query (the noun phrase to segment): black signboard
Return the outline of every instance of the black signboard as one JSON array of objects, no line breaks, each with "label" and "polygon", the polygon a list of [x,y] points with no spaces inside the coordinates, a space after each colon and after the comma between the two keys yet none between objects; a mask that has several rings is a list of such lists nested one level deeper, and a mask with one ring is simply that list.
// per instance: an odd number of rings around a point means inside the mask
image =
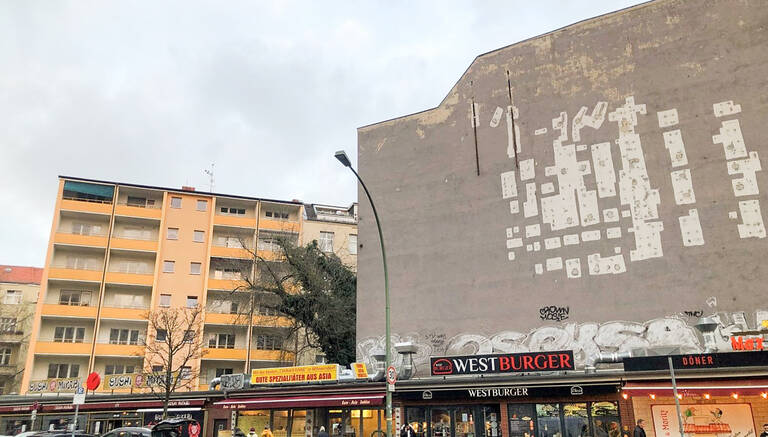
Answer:
[{"label": "black signboard", "polygon": [[431,376],[462,375],[497,373],[515,373],[530,372],[574,370],[574,361],[572,351],[548,351],[546,352],[533,352],[509,354],[481,355],[438,357],[431,357]]},{"label": "black signboard", "polygon": [[[768,351],[753,351],[751,352],[736,352],[714,353],[679,355],[671,355],[675,370],[720,368],[739,367],[768,366]],[[625,358],[623,361],[625,371],[638,371],[665,370],[669,369],[668,356],[649,356],[647,357],[641,357]]]},{"label": "black signboard", "polygon": [[481,386],[475,387],[469,386],[465,388],[448,390],[411,388],[403,389],[398,388],[398,399],[409,401],[421,401],[425,400],[439,402],[451,400],[515,399],[556,398],[571,398],[583,396],[588,396],[614,394],[618,396],[619,384],[590,384],[584,385],[531,386]]}]

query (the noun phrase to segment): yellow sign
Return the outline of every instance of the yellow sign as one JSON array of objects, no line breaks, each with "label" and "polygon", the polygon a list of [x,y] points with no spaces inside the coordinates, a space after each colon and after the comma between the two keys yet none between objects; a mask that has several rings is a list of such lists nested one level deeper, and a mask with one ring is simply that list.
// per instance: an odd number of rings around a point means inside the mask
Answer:
[{"label": "yellow sign", "polygon": [[328,365],[320,365],[289,367],[253,369],[251,377],[251,384],[269,384],[292,383],[298,383],[336,381],[338,374],[338,365],[332,364]]},{"label": "yellow sign", "polygon": [[367,367],[366,367],[365,363],[353,363],[352,362],[351,367],[356,379],[367,379],[368,377]]}]

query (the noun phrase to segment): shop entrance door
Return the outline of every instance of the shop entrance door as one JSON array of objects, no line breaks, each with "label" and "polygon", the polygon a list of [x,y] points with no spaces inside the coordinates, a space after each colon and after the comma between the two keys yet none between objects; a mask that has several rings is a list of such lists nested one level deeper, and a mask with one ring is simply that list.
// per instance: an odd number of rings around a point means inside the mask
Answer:
[{"label": "shop entrance door", "polygon": [[427,422],[425,418],[429,419],[427,436],[432,437],[501,437],[500,414],[498,405],[476,405],[474,406],[461,406],[417,408],[408,408],[406,412],[408,416],[406,419],[414,429],[419,437],[423,429],[420,425]]}]

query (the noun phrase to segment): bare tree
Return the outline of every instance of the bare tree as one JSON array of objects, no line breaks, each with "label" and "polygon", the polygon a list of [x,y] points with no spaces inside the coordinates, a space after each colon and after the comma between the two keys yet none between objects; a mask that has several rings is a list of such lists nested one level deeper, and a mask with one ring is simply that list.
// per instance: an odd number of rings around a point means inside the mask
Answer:
[{"label": "bare tree", "polygon": [[199,305],[193,308],[162,308],[148,313],[149,331],[145,343],[145,362],[150,366],[162,366],[162,372],[153,372],[149,375],[147,383],[152,393],[159,397],[163,402],[163,419],[167,418],[168,405],[171,393],[181,389],[192,390],[199,376],[199,369],[195,369],[193,365],[197,365],[196,361],[203,356],[204,339],[202,330],[203,326],[203,313]]},{"label": "bare tree", "polygon": [[12,374],[2,377],[5,380],[7,389],[13,389],[20,381],[24,371],[24,360],[27,355],[32,324],[34,319],[34,305],[23,301],[17,304],[0,303],[0,317],[3,323],[0,326],[0,348],[4,348],[8,347],[13,350],[11,356],[16,358],[15,368]]}]

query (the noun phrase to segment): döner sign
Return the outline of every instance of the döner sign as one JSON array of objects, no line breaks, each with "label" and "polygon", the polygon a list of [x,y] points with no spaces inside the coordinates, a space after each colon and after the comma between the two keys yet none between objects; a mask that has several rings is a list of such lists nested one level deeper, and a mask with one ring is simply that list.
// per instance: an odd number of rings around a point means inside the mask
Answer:
[{"label": "d\u00f6ner sign", "polygon": [[536,352],[509,354],[481,355],[445,357],[431,357],[431,376],[495,373],[510,373],[575,370],[572,351],[550,351],[548,352]]}]

